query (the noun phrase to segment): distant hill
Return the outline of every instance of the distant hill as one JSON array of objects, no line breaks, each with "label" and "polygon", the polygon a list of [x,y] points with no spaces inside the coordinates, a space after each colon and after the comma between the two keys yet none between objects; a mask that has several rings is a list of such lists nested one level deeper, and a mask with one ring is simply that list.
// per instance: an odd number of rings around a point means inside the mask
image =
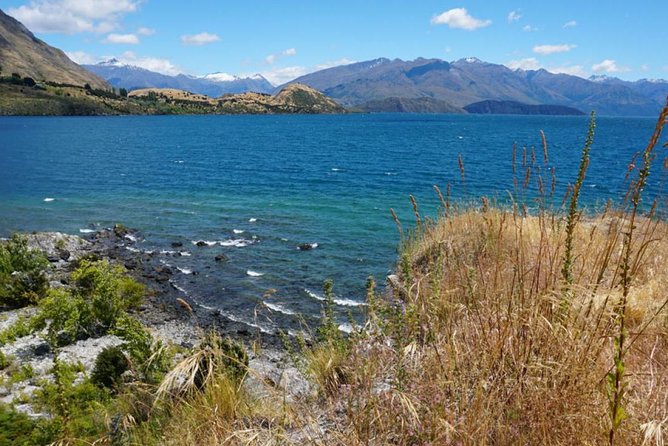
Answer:
[{"label": "distant hill", "polygon": [[428,97],[410,98],[403,98],[391,97],[389,98],[369,101],[356,107],[361,111],[370,112],[401,113],[466,113],[463,109],[452,105],[446,102]]},{"label": "distant hill", "polygon": [[112,86],[129,90],[148,88],[168,88],[184,90],[213,97],[217,97],[230,93],[241,93],[246,92],[269,93],[273,91],[275,87],[259,74],[243,78],[222,73],[214,73],[201,77],[197,77],[181,74],[173,76],[158,73],[135,66],[124,64],[116,59],[112,59],[93,65],[82,65],[89,71],[107,80]]},{"label": "distant hill", "polygon": [[530,115],[585,115],[582,111],[569,107],[557,105],[533,105],[525,104],[513,101],[501,101],[487,100],[467,105],[464,108],[467,112],[475,114],[507,114]]},{"label": "distant hill", "polygon": [[151,98],[153,100],[176,105],[186,103],[198,104],[209,109],[211,114],[327,114],[346,113],[346,109],[320,92],[310,87],[299,84],[292,84],[285,87],[275,95],[251,92],[225,95],[219,98],[213,98],[176,89],[156,89],[152,88],[136,90],[130,93],[130,98],[137,99]]},{"label": "distant hill", "polygon": [[8,82],[0,82],[0,115],[112,115],[135,114],[141,115],[170,114],[295,114],[346,113],[345,109],[335,102],[312,88],[301,85],[290,85],[275,95],[256,93],[230,94],[217,98],[175,89],[146,89],[136,90],[124,97],[107,90],[55,85],[48,84],[44,86],[34,87]]},{"label": "distant hill", "polygon": [[294,81],[305,84],[323,92],[345,106],[360,107],[369,102],[391,98],[416,98],[427,97],[459,107],[487,100],[512,101],[530,105],[561,105],[587,111],[594,109],[601,115],[654,115],[659,111],[663,102],[659,97],[668,95],[668,84],[659,82],[652,85],[656,89],[650,89],[640,83],[619,83],[597,82],[570,75],[551,73],[543,69],[533,71],[513,70],[503,65],[487,63],[475,58],[468,58],[450,62],[437,59],[418,59],[410,61],[381,58],[318,71],[298,78]]},{"label": "distant hill", "polygon": [[22,24],[0,10],[0,66],[3,76],[9,76],[13,73],[17,73],[22,77],[29,77],[39,82],[46,81],[83,86],[87,84],[94,88],[107,89],[111,87],[104,80],[81,67],[73,62],[60,50],[49,45],[37,38]]}]

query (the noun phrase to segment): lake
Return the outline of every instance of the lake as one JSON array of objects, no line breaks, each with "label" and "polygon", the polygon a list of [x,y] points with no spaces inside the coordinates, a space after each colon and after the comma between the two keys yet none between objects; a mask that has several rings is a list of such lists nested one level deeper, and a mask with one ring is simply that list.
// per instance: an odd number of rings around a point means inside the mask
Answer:
[{"label": "lake", "polygon": [[[322,282],[333,278],[342,323],[348,310],[356,311],[363,300],[366,277],[373,275],[381,283],[396,263],[399,234],[388,209],[393,208],[407,227],[414,220],[408,195],[414,195],[424,215],[436,216],[439,202],[432,185],[451,185],[453,200],[466,202],[484,195],[505,203],[513,192],[518,199],[524,194],[513,186],[513,147],[516,143],[516,164],[521,165],[525,146],[527,163],[531,162],[533,146],[536,159],[527,196],[535,195],[538,168],[549,186],[553,166],[558,180],[553,202],[558,207],[568,184],[575,176],[588,125],[587,117],[457,115],[357,114],[336,116],[213,116],[0,118],[0,237],[15,231],[58,231],[79,234],[121,223],[141,231],[140,249],[155,251],[165,263],[180,269],[173,283],[202,305],[219,309],[225,316],[251,322],[257,306],[267,306],[271,315],[260,323],[267,330],[294,325],[301,313],[309,320],[320,312]],[[589,207],[601,206],[608,199],[619,200],[626,188],[625,175],[633,154],[644,148],[654,127],[655,118],[598,118],[591,161],[581,199]],[[543,159],[540,129],[547,135],[549,162]],[[657,179],[651,178],[650,193],[659,192]],[[524,182],[524,170],[520,165],[517,176],[520,186]],[[213,259],[223,253],[229,260],[220,264]],[[457,161],[460,155],[464,166],[463,180]],[[172,242],[183,242],[183,247],[174,249]],[[305,243],[316,249],[298,250]],[[197,241],[209,242],[204,247],[194,246]]]}]

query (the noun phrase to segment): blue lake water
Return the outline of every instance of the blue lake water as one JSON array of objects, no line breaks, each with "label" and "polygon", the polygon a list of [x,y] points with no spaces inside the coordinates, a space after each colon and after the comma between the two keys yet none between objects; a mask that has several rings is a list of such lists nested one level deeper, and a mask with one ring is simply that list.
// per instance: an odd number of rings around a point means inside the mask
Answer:
[{"label": "blue lake water", "polygon": [[[141,250],[172,250],[170,242],[181,241],[190,256],[175,257],[164,254],[164,261],[183,270],[173,280],[200,304],[220,309],[225,315],[252,322],[257,308],[269,303],[268,318],[260,323],[267,328],[295,323],[295,312],[311,316],[319,313],[322,281],[332,278],[342,314],[363,299],[365,279],[371,274],[381,282],[395,264],[399,236],[388,209],[394,208],[407,225],[413,220],[408,194],[415,196],[423,213],[435,216],[438,200],[431,186],[451,183],[453,198],[466,200],[485,195],[505,201],[513,190],[512,147],[517,143],[516,162],[520,164],[525,145],[529,163],[533,146],[547,184],[551,181],[545,170],[539,129],[546,131],[549,148],[549,165],[556,167],[558,203],[575,175],[589,120],[583,117],[481,116],[380,114],[336,116],[164,116],[160,117],[0,118],[0,237],[15,231],[57,230],[76,234],[120,223],[141,230]],[[656,120],[643,118],[600,118],[582,201],[592,206],[624,195],[626,170],[633,154],[645,147]],[[318,243],[318,248],[304,252],[296,249],[302,243]],[[200,240],[218,243],[197,248],[190,242]],[[223,252],[230,261],[218,264],[212,259]],[[457,165],[460,154],[464,164],[464,182]],[[276,290],[271,297],[262,297],[268,289]],[[201,273],[197,276],[186,274],[190,269]]]}]

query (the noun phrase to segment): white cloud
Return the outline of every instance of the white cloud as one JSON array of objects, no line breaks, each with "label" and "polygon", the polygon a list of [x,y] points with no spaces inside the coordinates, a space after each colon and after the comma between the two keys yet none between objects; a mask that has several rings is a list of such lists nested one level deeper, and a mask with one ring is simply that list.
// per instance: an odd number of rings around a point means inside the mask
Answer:
[{"label": "white cloud", "polygon": [[283,57],[287,57],[296,56],[298,51],[294,48],[289,48],[277,54],[269,54],[269,55],[265,57],[265,62],[270,65],[274,64],[278,60]]},{"label": "white cloud", "polygon": [[536,58],[524,58],[526,59],[514,60],[510,61],[505,65],[509,68],[515,70],[519,69],[524,70],[537,70],[542,67],[539,62]]},{"label": "white cloud", "polygon": [[220,37],[216,34],[205,32],[193,35],[182,35],[181,38],[182,43],[186,45],[200,46],[216,42],[220,40]]},{"label": "white cloud", "polygon": [[518,21],[522,16],[519,10],[516,10],[512,11],[508,14],[507,19],[508,23],[511,23],[515,21]]},{"label": "white cloud", "polygon": [[183,70],[168,60],[154,57],[142,57],[131,51],[127,51],[118,56],[108,55],[98,57],[82,51],[66,52],[67,56],[76,63],[81,64],[94,64],[112,59],[116,59],[122,64],[137,66],[148,70],[168,75],[177,75],[183,73]]},{"label": "white cloud", "polygon": [[556,45],[542,45],[534,46],[533,51],[538,54],[547,55],[557,53],[568,52],[572,49],[576,47],[576,45],[564,44],[560,44]]},{"label": "white cloud", "polygon": [[97,58],[85,52],[81,51],[75,51],[71,52],[66,52],[66,54],[70,60],[80,65],[85,64],[94,64],[99,62],[99,58]]},{"label": "white cloud", "polygon": [[538,31],[538,28],[530,25],[526,25],[522,27],[522,30],[525,32],[533,32]]},{"label": "white cloud", "polygon": [[595,72],[604,72],[611,73],[626,72],[631,70],[626,67],[621,67],[617,65],[616,61],[610,59],[606,59],[598,63],[593,65],[591,69]]},{"label": "white cloud", "polygon": [[586,78],[587,74],[584,69],[581,65],[574,65],[570,66],[565,66],[551,67],[546,69],[553,73],[558,73],[571,75]]},{"label": "white cloud", "polygon": [[640,67],[640,70],[645,72],[650,70],[650,66],[646,64],[642,64]]},{"label": "white cloud", "polygon": [[432,18],[431,23],[434,25],[447,25],[451,28],[458,29],[462,29],[470,31],[490,25],[493,21],[489,20],[482,20],[472,17],[465,8],[455,8],[444,12],[441,14]]},{"label": "white cloud", "polygon": [[571,20],[567,22],[563,25],[563,28],[569,28],[577,26],[577,22],[575,20]]},{"label": "white cloud", "polygon": [[[178,75],[184,72],[170,61],[166,59],[151,57],[145,57],[137,56],[133,51],[127,51],[116,57],[121,63],[140,67],[152,71],[168,75]],[[109,59],[109,57],[104,57],[105,61]]]},{"label": "white cloud", "polygon": [[8,8],[7,13],[21,22],[33,32],[74,34],[84,32],[107,33],[117,28],[119,20],[125,15],[136,11],[140,0],[33,0],[29,4],[14,8]]},{"label": "white cloud", "polygon": [[342,59],[331,61],[327,61],[323,63],[319,64],[315,66],[315,70],[317,71],[344,65],[348,65],[357,62],[354,60],[350,60],[346,58],[342,58]]},{"label": "white cloud", "polygon": [[289,67],[277,68],[273,70],[263,72],[259,73],[266,78],[270,82],[274,85],[280,85],[293,80],[308,73],[313,71],[301,66],[293,66]]},{"label": "white cloud", "polygon": [[134,45],[139,43],[139,38],[134,34],[120,34],[112,33],[107,36],[103,41],[103,43],[116,44],[130,44]]},{"label": "white cloud", "polygon": [[138,35],[149,36],[150,36],[156,33],[155,29],[144,27],[139,27],[136,32]]}]

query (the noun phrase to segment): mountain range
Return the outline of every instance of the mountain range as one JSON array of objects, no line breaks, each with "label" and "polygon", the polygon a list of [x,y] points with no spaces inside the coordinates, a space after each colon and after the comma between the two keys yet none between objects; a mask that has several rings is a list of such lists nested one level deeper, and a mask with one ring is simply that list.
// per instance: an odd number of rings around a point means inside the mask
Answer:
[{"label": "mountain range", "polygon": [[88,83],[91,87],[108,89],[109,85],[101,78],[71,61],[64,52],[47,44],[39,39],[22,24],[0,10],[0,71],[3,76],[9,76],[13,73],[18,74],[21,78],[28,77],[38,82],[45,81],[83,86]]},{"label": "mountain range", "polygon": [[468,58],[450,62],[438,59],[419,58],[411,61],[382,58],[322,70],[298,78],[293,81],[313,87],[348,107],[369,109],[369,104],[389,98],[409,99],[429,98],[445,102],[455,107],[462,108],[473,103],[489,100],[518,102],[529,105],[557,105],[571,107],[583,111],[595,110],[602,115],[654,115],[658,113],[668,94],[668,82],[664,80],[642,80],[634,82],[623,81],[615,78],[600,78],[586,79],[576,76],[552,73],[545,70],[513,70],[503,65],[484,62],[476,58]]},{"label": "mountain range", "polygon": [[212,97],[217,97],[227,94],[234,94],[247,92],[270,93],[276,88],[262,76],[258,74],[248,77],[238,77],[223,73],[215,73],[200,77],[179,74],[174,76],[167,75],[155,72],[136,66],[125,64],[116,59],[111,59],[94,65],[82,65],[89,71],[107,80],[113,87],[133,90],[147,88],[167,88],[183,90]]}]

